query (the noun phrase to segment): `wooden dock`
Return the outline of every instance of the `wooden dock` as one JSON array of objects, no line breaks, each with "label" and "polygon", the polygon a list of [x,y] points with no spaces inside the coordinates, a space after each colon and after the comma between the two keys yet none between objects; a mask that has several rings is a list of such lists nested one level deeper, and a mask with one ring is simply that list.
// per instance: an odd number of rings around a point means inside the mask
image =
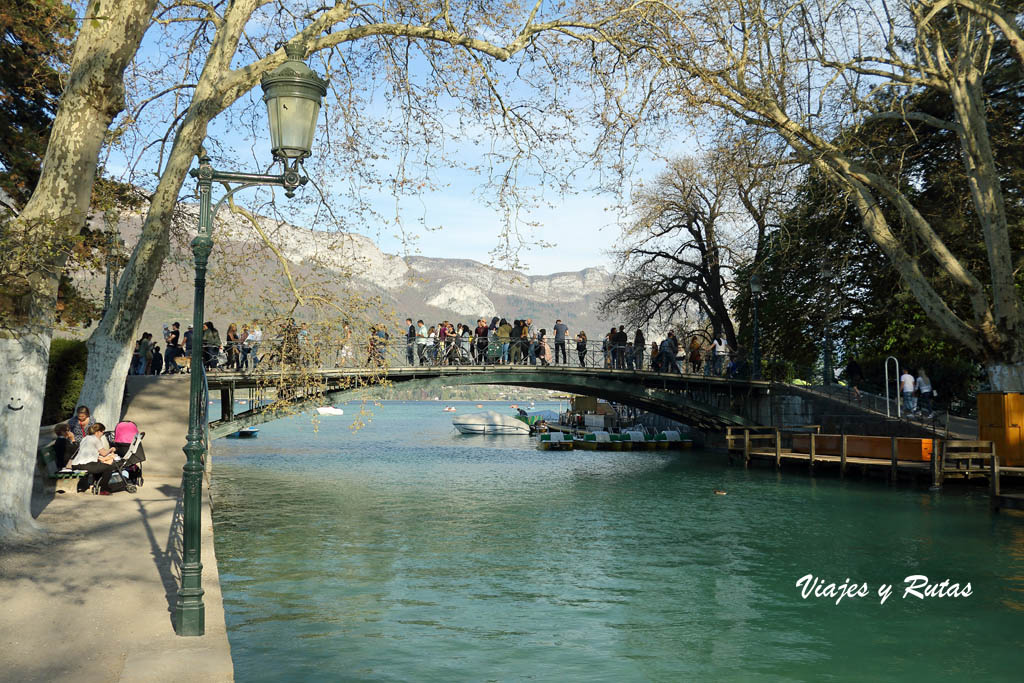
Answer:
[{"label": "wooden dock", "polygon": [[[816,424],[786,429],[767,427],[729,427],[725,433],[730,460],[740,457],[745,467],[756,461],[769,462],[780,470],[784,463],[806,466],[812,474],[819,465],[838,466],[840,477],[845,477],[852,466],[864,473],[873,470],[882,472],[891,481],[895,481],[903,474],[929,481],[931,490],[939,491],[947,478],[970,479],[983,477],[988,480],[993,509],[1024,509],[1024,493],[1001,493],[1001,479],[1005,476],[1024,477],[1024,467],[1001,467],[992,441],[884,438],[888,441],[888,457],[877,455],[873,457],[850,456],[851,446],[861,452],[865,450],[877,452],[879,437],[861,437],[854,435],[823,435]],[[872,439],[871,448],[858,448],[857,439]]]}]

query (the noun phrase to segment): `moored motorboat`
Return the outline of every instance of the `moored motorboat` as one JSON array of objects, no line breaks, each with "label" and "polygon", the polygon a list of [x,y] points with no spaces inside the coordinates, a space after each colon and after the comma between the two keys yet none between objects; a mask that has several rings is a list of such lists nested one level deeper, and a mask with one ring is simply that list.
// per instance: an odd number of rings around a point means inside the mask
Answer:
[{"label": "moored motorboat", "polygon": [[680,432],[676,430],[666,430],[658,433],[655,439],[656,446],[660,449],[678,449],[691,448],[693,445],[693,439],[683,439]]},{"label": "moored motorboat", "polygon": [[546,433],[540,435],[538,442],[538,447],[543,450],[572,450],[574,446],[574,442],[571,438],[567,438],[562,432],[555,431]]},{"label": "moored motorboat", "polygon": [[467,414],[453,418],[452,424],[459,431],[464,434],[530,434],[530,427],[526,423],[512,416],[503,415],[494,411],[483,411],[485,412]]},{"label": "moored motorboat", "polygon": [[237,432],[227,435],[227,438],[255,438],[258,436],[259,428],[248,427],[247,428],[240,430]]},{"label": "moored motorboat", "polygon": [[324,406],[322,407],[318,407],[316,410],[319,415],[343,415],[344,413],[343,409],[338,408],[334,406]]},{"label": "moored motorboat", "polygon": [[621,441],[628,442],[633,450],[653,450],[655,447],[655,441],[648,440],[644,432],[637,430],[630,430],[622,433],[620,436]]}]

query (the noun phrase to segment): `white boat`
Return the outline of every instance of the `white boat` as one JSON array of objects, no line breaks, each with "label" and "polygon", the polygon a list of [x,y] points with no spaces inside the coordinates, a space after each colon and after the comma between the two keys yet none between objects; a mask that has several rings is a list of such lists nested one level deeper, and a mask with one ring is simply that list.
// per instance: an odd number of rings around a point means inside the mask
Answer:
[{"label": "white boat", "polygon": [[331,406],[325,406],[323,407],[319,407],[316,409],[319,415],[342,415],[345,413],[342,409]]},{"label": "white boat", "polygon": [[529,426],[519,419],[493,411],[486,411],[454,417],[452,424],[463,434],[520,434],[527,435],[531,432]]},{"label": "white boat", "polygon": [[456,408],[453,406],[447,406],[442,410],[445,412],[456,412]]}]

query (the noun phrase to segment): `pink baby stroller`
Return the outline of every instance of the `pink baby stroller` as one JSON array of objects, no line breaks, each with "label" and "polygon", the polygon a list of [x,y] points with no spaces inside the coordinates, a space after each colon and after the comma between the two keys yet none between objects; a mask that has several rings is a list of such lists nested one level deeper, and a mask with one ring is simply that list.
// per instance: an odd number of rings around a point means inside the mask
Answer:
[{"label": "pink baby stroller", "polygon": [[119,464],[123,478],[127,476],[127,481],[136,486],[143,486],[142,468],[140,463],[146,460],[142,442],[145,432],[139,432],[137,425],[130,421],[122,421],[116,425],[114,432],[113,445],[118,456],[122,459]]}]

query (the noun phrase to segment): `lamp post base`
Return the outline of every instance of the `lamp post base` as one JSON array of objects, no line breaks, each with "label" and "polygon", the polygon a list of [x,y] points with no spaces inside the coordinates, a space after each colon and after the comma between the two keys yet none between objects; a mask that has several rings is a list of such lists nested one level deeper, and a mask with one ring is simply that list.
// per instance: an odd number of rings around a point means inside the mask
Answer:
[{"label": "lamp post base", "polygon": [[174,621],[174,628],[177,636],[203,636],[205,632],[205,606],[202,601],[203,589],[197,589],[193,590],[183,589],[179,593],[179,600],[175,608]]}]

